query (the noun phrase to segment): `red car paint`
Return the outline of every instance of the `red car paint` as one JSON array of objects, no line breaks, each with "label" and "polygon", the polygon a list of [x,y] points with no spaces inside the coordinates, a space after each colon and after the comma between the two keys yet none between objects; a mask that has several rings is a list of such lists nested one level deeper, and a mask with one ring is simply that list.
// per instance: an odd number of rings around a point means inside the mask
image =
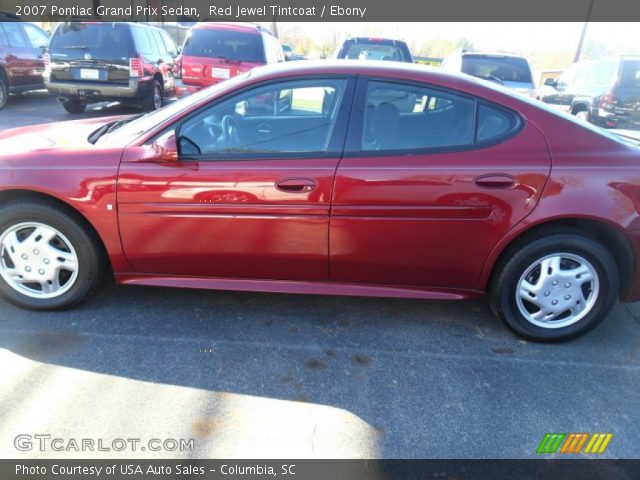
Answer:
[{"label": "red car paint", "polygon": [[243,23],[226,23],[204,22],[195,25],[191,30],[183,46],[181,54],[176,60],[174,72],[181,80],[176,83],[176,92],[180,97],[248,71],[258,66],[280,61],[284,61],[284,54],[278,40],[267,31],[255,25]]},{"label": "red car paint", "polygon": [[[451,299],[478,297],[486,288],[495,262],[512,242],[535,226],[570,219],[588,219],[619,233],[624,243],[610,248],[631,248],[633,263],[624,288],[624,300],[640,300],[640,285],[636,273],[640,267],[640,150],[616,141],[597,130],[478,81],[412,65],[340,62],[307,62],[255,69],[247,78],[216,86],[210,95],[131,140],[93,145],[84,139],[108,118],[16,129],[0,133],[0,202],[16,191],[32,191],[53,197],[77,210],[94,227],[106,247],[117,283],[242,290]],[[517,111],[524,121],[520,132],[502,142],[466,151],[396,156],[365,155],[293,160],[248,158],[244,161],[186,162],[160,160],[150,140],[202,105],[254,84],[306,76],[355,76],[411,81],[461,92]],[[317,189],[297,193],[278,190],[276,181],[302,178],[314,179]]]}]

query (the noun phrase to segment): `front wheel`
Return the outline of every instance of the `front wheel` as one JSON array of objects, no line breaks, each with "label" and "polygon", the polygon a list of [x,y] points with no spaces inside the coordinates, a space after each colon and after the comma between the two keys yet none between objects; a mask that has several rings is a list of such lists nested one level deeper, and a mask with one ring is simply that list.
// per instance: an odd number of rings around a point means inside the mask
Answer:
[{"label": "front wheel", "polygon": [[51,205],[35,201],[10,204],[0,207],[0,294],[7,300],[21,307],[38,310],[57,309],[69,307],[81,302],[95,290],[103,278],[104,264],[96,241],[77,220]]},{"label": "front wheel", "polygon": [[606,317],[615,303],[619,287],[619,279],[617,266],[611,254],[598,241],[575,233],[561,233],[547,236],[523,245],[498,265],[489,292],[490,301],[495,311],[510,328],[523,337],[538,341],[563,341],[582,335],[592,329]]}]

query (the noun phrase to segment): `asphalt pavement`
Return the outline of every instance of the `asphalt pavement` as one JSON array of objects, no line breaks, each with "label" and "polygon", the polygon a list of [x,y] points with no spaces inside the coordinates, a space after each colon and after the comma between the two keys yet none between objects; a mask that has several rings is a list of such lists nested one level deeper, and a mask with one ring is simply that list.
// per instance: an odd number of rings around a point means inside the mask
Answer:
[{"label": "asphalt pavement", "polygon": [[[0,457],[27,458],[209,457],[232,458],[532,458],[546,432],[611,432],[613,437],[602,458],[639,458],[640,446],[640,304],[617,305],[605,322],[587,336],[565,344],[547,345],[523,341],[511,333],[494,316],[485,300],[455,302],[246,293],[110,286],[93,299],[72,311],[31,313],[0,301]],[[116,105],[102,105],[84,115],[70,115],[44,92],[13,98],[0,115],[0,129],[94,115],[135,112]],[[40,450],[36,441],[30,449],[17,449],[16,436],[41,434],[63,440],[57,444],[69,447],[69,440],[94,439],[112,447],[114,439],[141,439],[137,450],[111,451]],[[152,439],[193,439],[192,451],[141,450]]]}]

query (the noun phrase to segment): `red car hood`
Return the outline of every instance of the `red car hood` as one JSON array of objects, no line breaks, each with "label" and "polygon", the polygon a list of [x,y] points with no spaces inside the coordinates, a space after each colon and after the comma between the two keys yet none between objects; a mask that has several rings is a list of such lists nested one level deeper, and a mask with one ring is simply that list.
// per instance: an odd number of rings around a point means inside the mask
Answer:
[{"label": "red car hood", "polygon": [[71,150],[79,148],[86,149],[89,144],[87,139],[90,134],[104,124],[127,116],[112,116],[97,118],[51,123],[5,130],[0,132],[0,158],[6,157],[21,153],[62,149],[67,149]]}]

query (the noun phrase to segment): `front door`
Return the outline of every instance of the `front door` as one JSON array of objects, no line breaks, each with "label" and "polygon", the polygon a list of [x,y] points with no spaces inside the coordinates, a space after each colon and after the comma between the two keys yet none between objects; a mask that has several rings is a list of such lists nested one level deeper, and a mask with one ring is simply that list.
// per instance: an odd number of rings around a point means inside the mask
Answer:
[{"label": "front door", "polygon": [[512,226],[533,210],[550,171],[550,160],[544,138],[537,130],[511,111],[466,95],[426,85],[367,80],[360,80],[349,136],[349,146],[337,171],[330,231],[331,279],[341,282],[406,286],[475,289],[483,265],[491,250]]},{"label": "front door", "polygon": [[118,206],[122,241],[127,258],[137,272],[172,275],[296,280],[328,280],[328,223],[335,170],[340,159],[348,119],[352,82],[347,78],[322,79],[284,81],[256,87],[206,106],[173,127],[179,146],[179,160],[174,164],[140,160],[141,147],[132,147],[125,153],[118,178]]}]

